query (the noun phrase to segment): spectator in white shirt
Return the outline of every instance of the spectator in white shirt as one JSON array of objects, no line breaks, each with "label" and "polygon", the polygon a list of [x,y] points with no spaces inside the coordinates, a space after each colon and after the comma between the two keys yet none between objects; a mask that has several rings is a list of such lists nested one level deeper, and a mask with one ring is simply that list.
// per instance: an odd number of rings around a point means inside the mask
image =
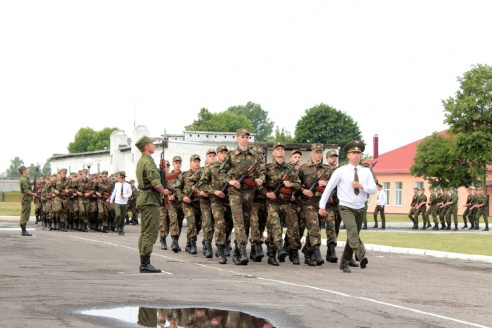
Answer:
[{"label": "spectator in white shirt", "polygon": [[112,194],[110,198],[110,205],[115,204],[116,228],[119,234],[120,235],[124,235],[124,221],[126,214],[128,211],[128,201],[132,194],[131,185],[125,181],[125,172],[119,172],[117,176],[118,181],[115,185]]},{"label": "spectator in white shirt", "polygon": [[381,229],[385,229],[385,215],[384,208],[386,204],[386,192],[382,190],[382,185],[378,183],[377,186],[378,193],[377,194],[377,201],[376,206],[374,212],[374,218],[375,224],[374,228],[378,228],[378,222],[377,218],[378,212],[380,213],[381,217],[381,223],[382,221]]},{"label": "spectator in white shirt", "polygon": [[324,191],[319,203],[319,214],[325,217],[326,213],[325,207],[333,188],[337,187],[337,195],[340,201],[339,204],[340,215],[346,228],[347,236],[345,247],[340,265],[340,269],[347,273],[351,272],[349,264],[354,254],[362,269],[367,268],[368,260],[365,254],[365,247],[359,235],[365,213],[365,204],[369,194],[374,194],[376,191],[376,185],[374,178],[370,169],[361,165],[360,164],[361,155],[366,146],[360,141],[351,141],[345,146],[344,151],[346,152],[349,163],[335,170]]}]

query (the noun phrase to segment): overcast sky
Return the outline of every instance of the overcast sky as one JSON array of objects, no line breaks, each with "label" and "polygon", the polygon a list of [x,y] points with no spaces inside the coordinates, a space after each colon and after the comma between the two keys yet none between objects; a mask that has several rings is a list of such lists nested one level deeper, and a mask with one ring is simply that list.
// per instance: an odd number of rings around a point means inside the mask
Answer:
[{"label": "overcast sky", "polygon": [[323,102],[348,114],[358,123],[367,144],[366,153],[373,154],[373,134],[378,134],[380,154],[394,149],[446,128],[441,100],[454,96],[459,87],[456,79],[476,64],[489,64],[492,57],[492,1],[263,1],[55,1],[0,1],[0,71],[1,145],[0,172],[5,172],[14,157],[19,156],[27,165],[38,162],[42,165],[53,153],[68,153],[67,147],[82,126],[100,130],[109,126],[125,130],[130,137],[134,124],[147,126],[152,136],[159,136],[166,129],[168,133],[181,133],[186,125],[192,123],[201,107],[217,112],[252,101],[261,105],[275,124],[294,135],[295,125],[308,108]]}]

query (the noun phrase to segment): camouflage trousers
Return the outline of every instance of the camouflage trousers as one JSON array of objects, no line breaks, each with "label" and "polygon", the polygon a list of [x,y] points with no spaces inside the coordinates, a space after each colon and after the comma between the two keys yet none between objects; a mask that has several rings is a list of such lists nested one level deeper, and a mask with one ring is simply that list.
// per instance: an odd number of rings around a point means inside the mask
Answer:
[{"label": "camouflage trousers", "polygon": [[147,256],[151,254],[155,243],[157,239],[159,226],[159,205],[140,205],[139,210],[141,214],[141,230],[138,243],[138,247],[140,256]]},{"label": "camouflage trousers", "polygon": [[200,199],[200,205],[202,224],[203,236],[205,241],[212,241],[214,232],[214,218],[212,214],[211,203],[210,199],[202,199],[204,198]]},{"label": "camouflage trousers", "polygon": [[241,191],[231,186],[229,189],[229,201],[231,209],[234,224],[235,238],[235,244],[238,246],[247,245],[250,222],[250,216],[252,204],[254,196],[254,189],[245,187]]},{"label": "camouflage trousers", "polygon": [[90,201],[90,205],[89,207],[90,209],[89,214],[89,218],[94,221],[97,221],[98,215],[98,200],[94,198],[93,197]]},{"label": "camouflage trousers", "polygon": [[267,201],[262,199],[260,200],[254,200],[252,204],[250,215],[250,241],[252,245],[258,244],[264,242],[264,238],[263,234],[265,230],[266,225],[268,216],[268,212],[266,202]]},{"label": "camouflage trousers", "polygon": [[478,222],[476,220],[476,214],[478,209],[477,208],[473,208],[475,209],[470,210],[470,212],[468,216],[470,223],[478,224]]},{"label": "camouflage trousers", "polygon": [[309,251],[311,251],[317,246],[321,245],[320,227],[319,220],[320,220],[318,212],[319,210],[319,198],[308,199],[303,201],[302,208],[305,216],[306,226],[308,233],[306,240],[306,246]]},{"label": "camouflage trousers", "polygon": [[278,248],[282,241],[283,226],[286,225],[287,229],[286,236],[292,249],[300,249],[301,247],[300,243],[298,219],[294,212],[293,213],[291,202],[282,204],[275,202],[267,201],[268,207],[268,230],[271,235],[269,246],[274,249]]},{"label": "camouflage trousers", "polygon": [[77,221],[78,221],[79,217],[79,213],[78,198],[76,197],[70,199],[69,209],[70,213],[69,220],[71,219]]},{"label": "camouflage trousers", "polygon": [[136,205],[136,200],[133,200],[128,202],[128,209],[132,214],[132,218],[138,219],[138,212],[139,214],[138,207]]},{"label": "camouflage trousers", "polygon": [[[484,224],[485,222],[488,227],[488,220],[489,208],[488,206],[484,206],[482,209],[482,214],[481,214],[484,220]],[[477,219],[477,224],[479,221],[479,216]]]},{"label": "camouflage trousers", "polygon": [[89,219],[90,207],[90,200],[87,198],[79,198],[78,200],[79,216],[79,220],[82,222],[87,224],[89,222],[88,217]]},{"label": "camouflage trousers", "polygon": [[416,211],[416,209],[412,207],[409,211],[408,216],[413,222],[414,220],[414,215]]},{"label": "camouflage trousers", "polygon": [[436,225],[439,223],[437,217],[438,208],[437,205],[431,205],[427,210],[424,215],[424,218],[425,222],[430,222],[429,218],[429,214],[431,214],[433,219],[433,221],[435,224]]},{"label": "camouflage trousers", "polygon": [[218,197],[213,197],[211,203],[211,208],[214,220],[214,224],[215,242],[216,246],[224,246],[226,243],[231,232],[228,228],[232,227],[232,215],[231,210],[229,204],[224,201],[218,199]]},{"label": "camouflage trousers", "polygon": [[69,210],[68,206],[69,198],[59,197],[55,197],[54,202],[54,209],[56,217],[62,223],[67,223],[68,216],[69,214]]},{"label": "camouflage trousers", "polygon": [[192,201],[190,204],[183,202],[183,207],[184,217],[186,218],[188,226],[187,235],[187,239],[191,239],[196,237],[200,233],[202,223],[201,218],[201,214],[200,205],[199,201]]},{"label": "camouflage trousers", "polygon": [[[293,202],[292,204],[291,202],[291,207],[292,215],[296,217],[297,219],[298,228],[299,244],[299,249],[302,245],[301,240],[304,234],[304,232],[306,228],[306,222],[305,218],[304,213],[302,210],[302,204],[296,203],[298,202]],[[293,249],[295,249],[292,245],[296,243],[290,232],[289,227],[287,230],[286,236]]]},{"label": "camouflage trousers", "polygon": [[166,210],[163,206],[160,206],[159,226],[160,234],[161,237],[167,237],[169,233],[170,222],[169,211],[170,210]]},{"label": "camouflage trousers", "polygon": [[103,227],[107,227],[108,225],[108,221],[110,208],[109,203],[106,202],[106,199],[102,198],[101,198],[97,200],[98,212],[98,221],[102,222]]},{"label": "camouflage trousers", "polygon": [[182,225],[184,217],[184,213],[183,211],[182,204],[179,204],[179,205],[174,202],[170,202],[170,209],[169,207],[168,212],[170,223],[169,229],[170,231],[171,237],[179,237],[182,229]]},{"label": "camouflage trousers", "polygon": [[450,226],[451,224],[451,216],[453,216],[453,221],[456,226],[458,224],[457,215],[458,208],[457,205],[450,205],[448,210],[446,213],[446,217],[445,215],[447,225]]},{"label": "camouflage trousers", "polygon": [[[337,229],[337,215],[339,218],[339,213],[337,209],[333,208],[334,207],[327,206],[326,209],[327,214],[325,218],[326,229],[327,241],[327,245],[332,244],[337,245],[337,238],[338,234]],[[338,221],[338,229],[339,231],[340,221]]]}]

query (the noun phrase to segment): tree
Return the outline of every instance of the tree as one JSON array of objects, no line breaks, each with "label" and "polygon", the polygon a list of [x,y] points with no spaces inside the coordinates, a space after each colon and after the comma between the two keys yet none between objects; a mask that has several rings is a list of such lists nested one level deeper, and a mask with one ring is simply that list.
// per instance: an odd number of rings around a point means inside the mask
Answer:
[{"label": "tree", "polygon": [[293,143],[294,141],[294,136],[293,138],[288,130],[287,132],[284,128],[280,129],[277,125],[276,128],[274,135],[267,138],[267,141],[270,142],[274,142]]},{"label": "tree", "polygon": [[305,143],[319,143],[338,144],[340,148],[340,158],[346,158],[343,149],[348,142],[352,140],[359,140],[363,142],[362,136],[359,128],[356,122],[347,114],[328,105],[321,104],[305,110],[305,114],[297,123],[295,133],[295,138],[296,142]]},{"label": "tree", "polygon": [[18,157],[15,157],[15,158],[11,160],[11,163],[9,167],[6,171],[6,174],[8,178],[19,178],[21,175],[18,170],[19,167],[23,165],[24,165],[24,161]]},{"label": "tree", "polygon": [[484,180],[486,172],[486,164],[492,163],[492,132],[492,66],[478,64],[473,66],[471,70],[464,73],[462,77],[456,78],[460,84],[460,89],[456,92],[455,96],[442,101],[444,107],[445,117],[444,122],[450,125],[450,133],[455,135],[456,151],[456,157],[461,158],[466,158],[469,163],[468,169],[471,176],[477,179]]},{"label": "tree", "polygon": [[449,187],[468,186],[474,180],[468,171],[469,164],[465,157],[456,157],[456,138],[449,133],[441,134],[435,131],[432,135],[422,140],[417,146],[417,151],[414,160],[414,164],[409,168],[412,175],[423,178],[428,181],[430,185],[435,186]]},{"label": "tree", "polygon": [[262,142],[267,141],[273,130],[274,123],[268,119],[268,112],[263,110],[260,104],[256,104],[250,101],[245,106],[241,105],[229,107],[227,111],[240,115],[244,115],[250,120],[253,127],[252,131],[256,134],[255,141]]},{"label": "tree", "polygon": [[68,149],[69,153],[77,153],[94,151],[106,149],[110,147],[110,136],[113,131],[117,130],[117,128],[105,128],[100,131],[96,131],[91,128],[87,127],[85,128],[80,128],[75,136],[74,141],[69,143]]},{"label": "tree", "polygon": [[207,108],[202,108],[198,115],[198,119],[196,120],[190,125],[185,126],[186,131],[199,131],[222,132],[236,132],[237,129],[242,128],[247,128],[248,130],[253,131],[253,127],[250,120],[245,116],[241,114],[236,114],[232,112],[227,111],[218,113],[210,113]]}]

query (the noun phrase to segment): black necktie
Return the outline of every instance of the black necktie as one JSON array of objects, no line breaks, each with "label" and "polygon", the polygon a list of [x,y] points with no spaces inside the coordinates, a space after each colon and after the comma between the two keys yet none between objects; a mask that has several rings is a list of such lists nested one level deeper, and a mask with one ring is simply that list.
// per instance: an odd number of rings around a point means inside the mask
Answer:
[{"label": "black necktie", "polygon": [[[355,166],[354,171],[354,181],[359,182],[359,180],[357,172],[357,168]],[[356,196],[357,195],[359,194],[359,188],[354,188],[354,192]]]},{"label": "black necktie", "polygon": [[121,196],[123,196],[123,184],[121,184]]}]

